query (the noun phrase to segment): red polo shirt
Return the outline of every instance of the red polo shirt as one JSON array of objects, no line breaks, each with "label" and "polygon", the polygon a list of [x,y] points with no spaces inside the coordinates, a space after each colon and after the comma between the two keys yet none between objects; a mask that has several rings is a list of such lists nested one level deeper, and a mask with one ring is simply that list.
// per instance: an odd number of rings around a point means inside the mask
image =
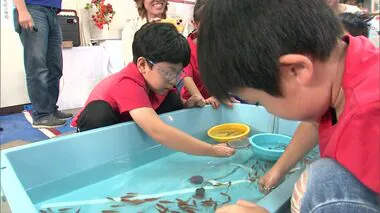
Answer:
[{"label": "red polo shirt", "polygon": [[342,83],[342,87],[345,95],[345,102],[344,109],[336,124],[332,126],[332,119],[331,112],[328,112],[322,117],[319,129],[320,150],[321,156],[331,158],[336,160],[356,177],[361,182],[370,189],[380,194],[380,94],[379,61],[380,57],[379,50],[365,37],[358,37],[346,36],[342,39],[347,42],[348,46],[345,63],[345,70]]},{"label": "red polo shirt", "polygon": [[[180,77],[184,78],[187,77],[191,77],[193,80],[198,89],[204,98],[206,99],[210,97],[203,83],[199,72],[197,54],[197,46],[195,42],[194,41],[196,38],[196,34],[190,34],[187,39],[191,50],[191,53],[190,62],[188,66],[184,68],[184,72],[182,76]],[[181,91],[181,97],[186,100],[190,98],[191,96],[188,91],[184,86]]]},{"label": "red polo shirt", "polygon": [[[167,94],[163,95],[159,95],[154,93],[149,93],[148,87],[142,74],[138,71],[137,66],[133,63],[131,63],[119,72],[112,75],[104,79],[99,83],[98,83],[89,96],[88,100],[86,102],[85,106],[89,103],[96,100],[103,100],[110,104],[113,110],[120,113],[120,121],[126,121],[131,120],[129,113],[130,110],[145,107],[150,107],[156,110],[164,100]],[[74,117],[71,125],[77,127],[77,120],[81,112]]]}]

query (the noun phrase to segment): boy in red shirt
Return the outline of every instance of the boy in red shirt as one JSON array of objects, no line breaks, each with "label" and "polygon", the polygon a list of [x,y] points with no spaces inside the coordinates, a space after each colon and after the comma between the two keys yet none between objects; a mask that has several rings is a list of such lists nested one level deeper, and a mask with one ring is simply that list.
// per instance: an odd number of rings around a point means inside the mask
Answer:
[{"label": "boy in red shirt", "polygon": [[[322,159],[318,160],[310,165],[296,185],[292,200],[292,212],[379,212],[378,198],[380,191],[380,103],[379,49],[374,47],[366,37],[344,36],[338,18],[324,1],[296,0],[279,1],[243,0],[208,0],[198,35],[198,49],[200,73],[208,90],[219,99],[226,99],[232,94],[249,103],[262,105],[273,114],[286,119],[303,121],[297,129],[291,142],[285,152],[272,168],[259,182],[261,190],[268,193],[275,187],[286,173],[313,148],[319,144]],[[216,212],[266,212],[261,208],[245,201],[221,209]]]},{"label": "boy in red shirt", "polygon": [[185,38],[176,29],[174,25],[166,23],[147,23],[135,34],[133,45],[133,52],[134,58],[132,63],[119,72],[110,76],[103,80],[94,88],[89,97],[84,108],[73,120],[72,125],[77,127],[79,132],[86,131],[92,129],[111,125],[126,121],[133,120],[151,137],[158,142],[173,149],[195,155],[219,156],[226,157],[233,154],[234,150],[225,146],[219,145],[212,145],[192,137],[179,130],[164,123],[157,114],[171,111],[179,109],[183,107],[180,99],[173,88],[177,78],[181,71],[189,62],[189,47]]},{"label": "boy in red shirt", "polygon": [[[200,97],[204,104],[209,104],[215,109],[220,106],[220,102],[214,97],[209,95],[206,88],[203,83],[198,69],[197,46],[197,39],[198,31],[201,15],[207,0],[197,0],[193,10],[193,23],[195,30],[189,35],[187,40],[189,44],[191,51],[190,58],[190,62],[188,66],[184,68],[184,73],[180,76],[181,80],[179,84],[180,86],[176,85],[180,91],[181,97],[185,102],[191,98]],[[227,106],[232,107],[231,101],[226,101],[225,103]],[[203,105],[201,104],[198,106],[202,107]]]}]

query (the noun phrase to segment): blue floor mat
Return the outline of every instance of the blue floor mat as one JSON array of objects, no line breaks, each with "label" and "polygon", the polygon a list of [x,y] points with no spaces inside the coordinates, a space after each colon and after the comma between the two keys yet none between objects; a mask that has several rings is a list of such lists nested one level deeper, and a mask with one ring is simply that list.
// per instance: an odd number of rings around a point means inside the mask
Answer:
[{"label": "blue floor mat", "polygon": [[0,131],[0,144],[4,144],[11,141],[18,140],[23,140],[29,142],[33,142],[48,139],[48,137],[38,130],[32,127],[30,123],[28,122],[23,114],[24,113],[19,113],[15,114],[8,115],[2,116],[0,116],[0,127],[4,130]]},{"label": "blue floor mat", "polygon": [[[32,126],[25,117],[23,113],[19,113],[15,114],[8,115],[0,116],[0,126],[3,130],[0,133],[0,144],[4,144],[11,141],[18,140],[23,140],[29,142],[34,142],[49,139],[49,137],[44,134],[39,130],[32,127]],[[54,129],[58,134],[62,134],[70,132],[75,132],[75,128],[70,127],[71,119],[67,121],[65,126]]]}]

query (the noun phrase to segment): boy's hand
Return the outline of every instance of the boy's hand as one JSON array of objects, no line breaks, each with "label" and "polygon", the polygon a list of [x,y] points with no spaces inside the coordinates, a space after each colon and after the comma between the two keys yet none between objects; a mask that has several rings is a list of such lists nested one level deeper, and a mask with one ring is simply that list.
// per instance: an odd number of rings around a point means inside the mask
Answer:
[{"label": "boy's hand", "polygon": [[206,104],[210,104],[211,105],[213,109],[215,109],[219,108],[220,104],[220,103],[215,97],[211,96],[212,97],[207,98],[205,101]]},{"label": "boy's hand", "polygon": [[265,175],[260,178],[259,183],[259,189],[261,193],[267,194],[273,190],[276,186],[278,186],[283,176],[279,170],[275,167],[274,167],[268,171]]},{"label": "boy's hand", "polygon": [[192,95],[184,104],[185,108],[202,107],[204,107],[206,103],[204,99],[201,95]]},{"label": "boy's hand", "polygon": [[240,200],[234,205],[229,205],[221,207],[216,210],[216,213],[257,213],[269,213],[267,210],[262,207],[250,202],[242,200]]},{"label": "boy's hand", "polygon": [[229,157],[233,155],[234,155],[236,150],[232,148],[227,146],[227,144],[218,144],[216,145],[212,145],[213,153],[212,155],[218,157]]},{"label": "boy's hand", "polygon": [[239,103],[241,102],[235,99],[236,98],[230,97],[232,98],[222,101],[223,104],[230,108],[234,107],[233,106],[233,103]]},{"label": "boy's hand", "polygon": [[34,24],[31,16],[29,12],[27,11],[29,10],[24,10],[26,11],[19,11],[18,18],[20,26],[25,29],[29,29],[31,32],[33,29]]}]

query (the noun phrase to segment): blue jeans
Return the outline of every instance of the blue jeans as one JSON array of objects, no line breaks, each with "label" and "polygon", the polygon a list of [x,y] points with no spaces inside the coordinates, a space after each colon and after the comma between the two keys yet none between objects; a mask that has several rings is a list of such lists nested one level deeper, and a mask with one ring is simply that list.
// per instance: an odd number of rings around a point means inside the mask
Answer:
[{"label": "blue jeans", "polygon": [[331,159],[325,158],[312,163],[308,169],[308,181],[305,194],[301,201],[301,212],[306,213],[380,213],[379,198],[377,194],[369,189],[364,185],[349,172],[337,162]]},{"label": "blue jeans", "polygon": [[37,120],[50,114],[55,112],[58,108],[56,105],[59,93],[59,82],[62,75],[62,69],[63,65],[61,43],[62,45],[62,32],[57,17],[56,10],[46,7],[35,5],[27,5],[27,8],[32,17],[35,26],[38,30],[37,32],[22,28],[19,24],[17,10],[14,11],[14,19],[15,29],[19,34],[24,50],[24,64],[26,75],[27,86],[29,97],[33,107],[33,119]]}]

